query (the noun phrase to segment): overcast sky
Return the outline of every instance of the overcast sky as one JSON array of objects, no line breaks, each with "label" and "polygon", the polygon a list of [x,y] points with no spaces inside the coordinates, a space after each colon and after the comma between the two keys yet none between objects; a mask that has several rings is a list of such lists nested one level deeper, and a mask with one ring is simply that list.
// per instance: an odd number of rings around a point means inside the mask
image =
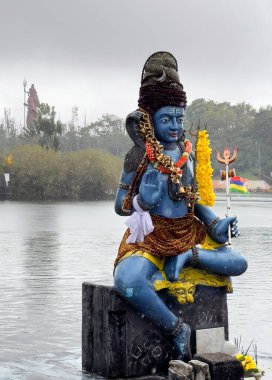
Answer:
[{"label": "overcast sky", "polygon": [[158,50],[170,51],[178,60],[180,77],[188,96],[189,102],[200,97],[217,101],[228,101],[234,103],[245,101],[257,107],[272,104],[272,0],[266,0],[43,0],[0,0],[0,44],[1,48],[0,71],[0,119],[2,116],[4,107],[10,108],[17,121],[23,123],[23,81],[25,77],[29,86],[34,82],[40,100],[56,107],[57,115],[65,122],[71,119],[71,108],[78,105],[80,120],[86,115],[87,121],[94,121],[104,113],[112,113],[123,117],[136,108],[142,67],[149,55]]}]

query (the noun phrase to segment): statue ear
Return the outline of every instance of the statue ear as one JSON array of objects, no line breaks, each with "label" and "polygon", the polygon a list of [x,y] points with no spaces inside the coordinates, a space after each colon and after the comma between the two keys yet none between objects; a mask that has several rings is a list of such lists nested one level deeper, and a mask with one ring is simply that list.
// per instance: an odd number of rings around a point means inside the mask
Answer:
[{"label": "statue ear", "polygon": [[134,111],[127,116],[126,121],[126,128],[129,135],[133,142],[139,147],[143,149],[145,149],[145,141],[143,137],[140,133],[140,121],[142,117],[142,112],[138,111]]}]

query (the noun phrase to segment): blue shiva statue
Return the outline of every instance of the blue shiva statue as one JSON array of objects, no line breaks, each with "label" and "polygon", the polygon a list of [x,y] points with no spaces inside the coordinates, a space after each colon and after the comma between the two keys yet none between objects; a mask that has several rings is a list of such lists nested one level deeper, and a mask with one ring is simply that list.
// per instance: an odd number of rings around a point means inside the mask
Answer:
[{"label": "blue shiva statue", "polygon": [[[239,236],[236,217],[218,218],[210,208],[197,203],[197,197],[194,191],[194,158],[191,152],[191,144],[185,137],[183,123],[186,104],[186,95],[180,82],[176,59],[168,52],[157,52],[149,57],[143,68],[139,100],[139,109],[128,116],[126,122],[127,131],[135,144],[126,156],[120,182],[115,201],[115,211],[120,215],[131,215],[127,222],[128,228],[121,243],[115,264],[114,283],[115,290],[140,312],[152,321],[162,332],[173,340],[177,358],[186,361],[191,360],[190,341],[191,327],[172,312],[161,299],[154,288],[153,284],[158,272],[163,270],[169,283],[176,282],[186,266],[191,266],[224,276],[239,276],[247,270],[247,262],[241,254],[227,244],[229,227],[233,238]],[[206,233],[220,246],[212,251],[197,247],[204,240]]]}]

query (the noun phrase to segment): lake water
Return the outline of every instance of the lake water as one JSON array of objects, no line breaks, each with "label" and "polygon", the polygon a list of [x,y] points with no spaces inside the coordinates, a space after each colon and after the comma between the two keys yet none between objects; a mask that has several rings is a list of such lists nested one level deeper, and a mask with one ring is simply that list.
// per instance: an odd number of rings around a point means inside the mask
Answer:
[{"label": "lake water", "polygon": [[[21,203],[0,201],[0,376],[0,380],[37,380],[46,379],[85,380],[94,378],[81,372],[81,283],[86,281],[112,285],[112,274],[113,264],[120,240],[125,229],[124,218],[117,216],[113,210],[113,202],[59,203]],[[238,215],[241,237],[233,241],[233,245],[248,258],[249,269],[243,276],[233,279],[234,293],[228,296],[230,341],[241,336],[245,348],[253,338],[258,347],[259,366],[267,370],[265,379],[272,379],[272,310],[270,278],[272,271],[272,198],[240,201],[238,197],[233,203],[232,212]],[[219,217],[225,214],[225,204],[219,200],[214,208]]]}]

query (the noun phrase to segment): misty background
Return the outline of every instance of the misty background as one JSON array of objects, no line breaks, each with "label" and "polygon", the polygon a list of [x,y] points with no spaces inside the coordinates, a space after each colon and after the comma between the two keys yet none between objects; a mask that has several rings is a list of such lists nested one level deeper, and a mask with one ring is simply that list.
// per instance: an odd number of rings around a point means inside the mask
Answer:
[{"label": "misty background", "polygon": [[71,119],[71,108],[77,106],[79,110],[79,120],[92,122],[105,113],[114,114],[123,118],[130,112],[136,108],[142,67],[149,55],[158,50],[167,50],[176,56],[179,64],[180,77],[187,93],[189,103],[197,98],[211,99],[218,102],[227,101],[232,103],[245,102],[257,107],[271,105],[272,91],[272,55],[271,51],[272,19],[272,4],[270,0],[237,0],[233,1],[217,0],[193,1],[181,0],[109,0],[56,0],[39,1],[35,0],[10,0],[1,2],[0,44],[1,48],[0,73],[0,110],[10,107],[12,116],[23,126],[23,79],[27,79],[28,87],[34,82],[41,102],[46,102],[56,107],[57,117],[66,122]]}]

